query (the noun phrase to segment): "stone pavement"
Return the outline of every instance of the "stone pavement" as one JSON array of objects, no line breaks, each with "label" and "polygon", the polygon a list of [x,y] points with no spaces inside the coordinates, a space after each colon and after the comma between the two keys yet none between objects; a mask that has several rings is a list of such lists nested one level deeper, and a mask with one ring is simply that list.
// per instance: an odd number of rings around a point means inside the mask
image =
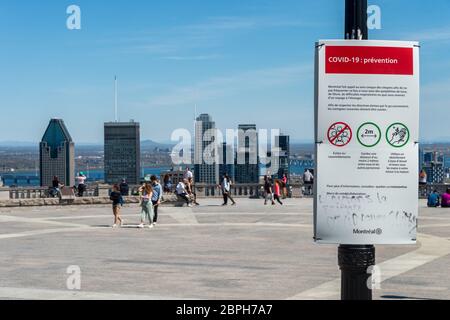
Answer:
[{"label": "stone pavement", "polygon": [[[15,208],[0,208],[0,299],[339,299],[339,275],[336,246],[315,245],[312,240],[312,199],[289,199],[283,207],[264,206],[260,200],[240,199],[236,207],[221,207],[220,199],[202,199],[202,207],[192,208],[161,207],[160,224],[154,229],[136,229],[139,219],[137,205],[128,205],[122,210],[127,223],[124,229],[111,229],[112,217],[110,206],[90,206]],[[422,201],[418,246],[377,246],[377,260],[382,272],[381,290],[374,291],[375,299],[450,299],[450,209],[428,209]],[[81,268],[81,291],[67,290],[67,268],[73,264]]]}]

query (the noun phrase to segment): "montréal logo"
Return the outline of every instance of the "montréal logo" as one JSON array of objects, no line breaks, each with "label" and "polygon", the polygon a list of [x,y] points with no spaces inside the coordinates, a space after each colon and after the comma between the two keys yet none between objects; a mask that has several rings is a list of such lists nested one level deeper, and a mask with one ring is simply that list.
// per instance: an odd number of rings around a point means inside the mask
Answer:
[{"label": "montr\u00e9al logo", "polygon": [[364,230],[358,229],[353,229],[353,234],[360,235],[381,235],[383,234],[383,230],[380,228],[376,229],[368,229]]}]

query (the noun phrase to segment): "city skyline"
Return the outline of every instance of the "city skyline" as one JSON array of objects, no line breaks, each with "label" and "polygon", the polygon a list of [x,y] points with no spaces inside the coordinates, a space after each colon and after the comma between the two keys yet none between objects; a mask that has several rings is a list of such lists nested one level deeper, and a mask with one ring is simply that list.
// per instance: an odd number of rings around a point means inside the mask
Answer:
[{"label": "city skyline", "polygon": [[[105,14],[101,2],[76,1],[82,11],[82,30],[68,30],[65,25],[67,3],[59,4],[48,1],[23,5],[22,1],[6,1],[0,3],[0,38],[8,49],[0,53],[2,68],[0,84],[4,90],[2,104],[9,112],[2,111],[1,141],[37,142],[48,118],[63,118],[72,129],[74,140],[84,143],[101,144],[103,123],[114,119],[114,75],[119,75],[119,114],[121,122],[135,119],[142,122],[142,138],[166,143],[176,128],[192,128],[195,106],[199,113],[213,114],[219,128],[234,128],[242,122],[258,123],[259,128],[281,128],[292,137],[292,141],[313,142],[313,47],[318,38],[343,38],[343,8],[340,2],[318,1],[267,1],[262,5],[254,1],[245,2],[209,3],[198,1],[158,3],[130,5],[122,1],[107,4],[109,11]],[[449,100],[450,69],[445,53],[450,46],[450,26],[435,18],[450,8],[448,1],[438,0],[432,4],[415,1],[393,1],[381,0],[374,3],[382,9],[382,29],[370,31],[370,39],[418,40],[422,45],[422,141],[450,141],[450,131],[445,118],[434,116],[444,112]],[[15,130],[20,120],[22,130]],[[427,17],[420,15],[426,9]],[[314,18],[319,11],[321,19]],[[146,121],[140,121],[144,114]]]}]

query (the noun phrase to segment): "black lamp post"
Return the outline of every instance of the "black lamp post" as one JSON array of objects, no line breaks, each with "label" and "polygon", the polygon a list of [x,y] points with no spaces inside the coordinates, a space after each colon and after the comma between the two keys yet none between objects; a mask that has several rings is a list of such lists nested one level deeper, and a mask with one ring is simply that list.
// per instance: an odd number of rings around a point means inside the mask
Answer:
[{"label": "black lamp post", "polygon": [[[372,245],[340,245],[338,251],[338,261],[341,272],[341,300],[372,300],[372,291],[367,284],[370,277],[368,273],[368,268],[375,265],[375,247]],[[349,40],[368,40],[367,13],[367,0],[346,0],[345,21],[345,38]]]}]

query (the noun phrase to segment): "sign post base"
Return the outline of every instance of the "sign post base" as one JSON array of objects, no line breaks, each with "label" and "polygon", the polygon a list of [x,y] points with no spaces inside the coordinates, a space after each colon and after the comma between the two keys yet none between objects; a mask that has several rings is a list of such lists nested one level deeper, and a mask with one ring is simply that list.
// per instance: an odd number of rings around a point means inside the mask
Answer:
[{"label": "sign post base", "polygon": [[338,251],[339,266],[342,272],[341,285],[341,300],[372,300],[372,290],[369,286],[370,274],[367,272],[370,267],[375,265],[375,247],[371,245],[362,246],[352,245],[340,245]]}]

